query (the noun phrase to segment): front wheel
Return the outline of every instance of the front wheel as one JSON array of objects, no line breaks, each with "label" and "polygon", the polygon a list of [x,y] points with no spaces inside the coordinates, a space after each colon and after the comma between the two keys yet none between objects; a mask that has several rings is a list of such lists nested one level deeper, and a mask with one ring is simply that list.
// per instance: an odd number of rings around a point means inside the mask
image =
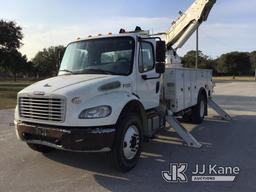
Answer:
[{"label": "front wheel", "polygon": [[125,172],[131,170],[137,163],[139,159],[141,151],[142,137],[141,131],[142,129],[142,124],[140,118],[135,114],[131,113],[124,116],[118,126],[117,131],[115,142],[111,152],[112,162],[117,169]]}]

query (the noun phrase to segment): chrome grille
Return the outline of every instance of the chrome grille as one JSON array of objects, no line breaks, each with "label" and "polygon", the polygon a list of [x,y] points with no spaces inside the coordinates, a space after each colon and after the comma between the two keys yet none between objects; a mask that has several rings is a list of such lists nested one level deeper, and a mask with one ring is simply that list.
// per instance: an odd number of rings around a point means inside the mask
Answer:
[{"label": "chrome grille", "polygon": [[65,102],[64,98],[41,97],[40,98],[36,97],[20,97],[19,100],[19,112],[21,117],[29,119],[33,119],[45,121],[63,122],[65,117]]}]

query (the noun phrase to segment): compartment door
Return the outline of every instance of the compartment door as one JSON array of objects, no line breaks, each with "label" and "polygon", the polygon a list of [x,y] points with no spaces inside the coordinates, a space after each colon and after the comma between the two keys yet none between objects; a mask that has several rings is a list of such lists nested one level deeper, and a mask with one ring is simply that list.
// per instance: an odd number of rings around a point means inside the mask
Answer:
[{"label": "compartment door", "polygon": [[197,77],[199,72],[195,70],[194,69],[191,73],[191,106],[193,106],[197,104],[197,99],[199,87],[197,81]]},{"label": "compartment door", "polygon": [[178,112],[184,109],[184,70],[176,70],[176,80],[175,84],[176,92],[176,99],[175,108],[175,112]]},{"label": "compartment door", "polygon": [[191,107],[191,72],[188,70],[184,70],[184,109]]}]

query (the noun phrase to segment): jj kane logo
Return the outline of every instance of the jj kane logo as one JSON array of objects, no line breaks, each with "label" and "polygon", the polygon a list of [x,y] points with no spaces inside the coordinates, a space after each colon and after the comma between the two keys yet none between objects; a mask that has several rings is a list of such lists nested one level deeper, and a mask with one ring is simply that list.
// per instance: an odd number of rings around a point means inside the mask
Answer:
[{"label": "jj kane logo", "polygon": [[[219,166],[215,164],[214,165],[210,164],[210,165],[203,164],[201,165],[197,164],[193,167],[193,171],[188,175],[193,175],[190,177],[192,182],[217,182],[224,181],[229,182],[234,181],[236,177],[239,173],[240,171],[239,167],[223,166]],[[166,182],[177,183],[184,183],[188,182],[187,171],[188,167],[188,163],[171,163],[168,171],[162,171],[162,177]]]},{"label": "jj kane logo", "polygon": [[180,164],[175,163],[171,163],[170,166],[170,170],[168,171],[162,171],[162,175],[163,179],[167,182],[172,182],[176,183],[178,182],[183,183],[188,181],[187,178],[186,174],[185,173],[187,169],[188,165],[187,163],[178,163]]}]

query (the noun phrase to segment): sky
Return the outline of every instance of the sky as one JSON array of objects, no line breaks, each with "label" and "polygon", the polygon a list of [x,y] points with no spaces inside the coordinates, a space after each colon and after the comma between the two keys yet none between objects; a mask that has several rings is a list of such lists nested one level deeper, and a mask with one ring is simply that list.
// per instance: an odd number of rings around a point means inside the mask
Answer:
[{"label": "sky", "polygon": [[[120,28],[124,28],[128,30],[133,30],[136,26],[140,26],[144,29],[153,31],[154,33],[161,32],[165,32],[170,26],[171,22],[177,18],[179,9],[184,11],[192,4],[193,0],[101,0],[0,0],[0,19],[9,20],[14,20],[18,25],[22,27],[24,36],[23,45],[20,51],[30,59],[32,59],[38,51],[51,46],[62,45],[66,46],[70,42],[75,40],[79,37],[84,38],[89,35],[106,34],[110,32],[117,34]],[[218,0],[212,11],[207,21],[200,26],[199,35],[199,48],[205,54],[215,58],[223,53],[234,51],[251,51],[256,50],[256,0]],[[195,35],[193,35],[183,48],[178,51],[178,54],[183,55],[188,51],[195,49]]]}]

